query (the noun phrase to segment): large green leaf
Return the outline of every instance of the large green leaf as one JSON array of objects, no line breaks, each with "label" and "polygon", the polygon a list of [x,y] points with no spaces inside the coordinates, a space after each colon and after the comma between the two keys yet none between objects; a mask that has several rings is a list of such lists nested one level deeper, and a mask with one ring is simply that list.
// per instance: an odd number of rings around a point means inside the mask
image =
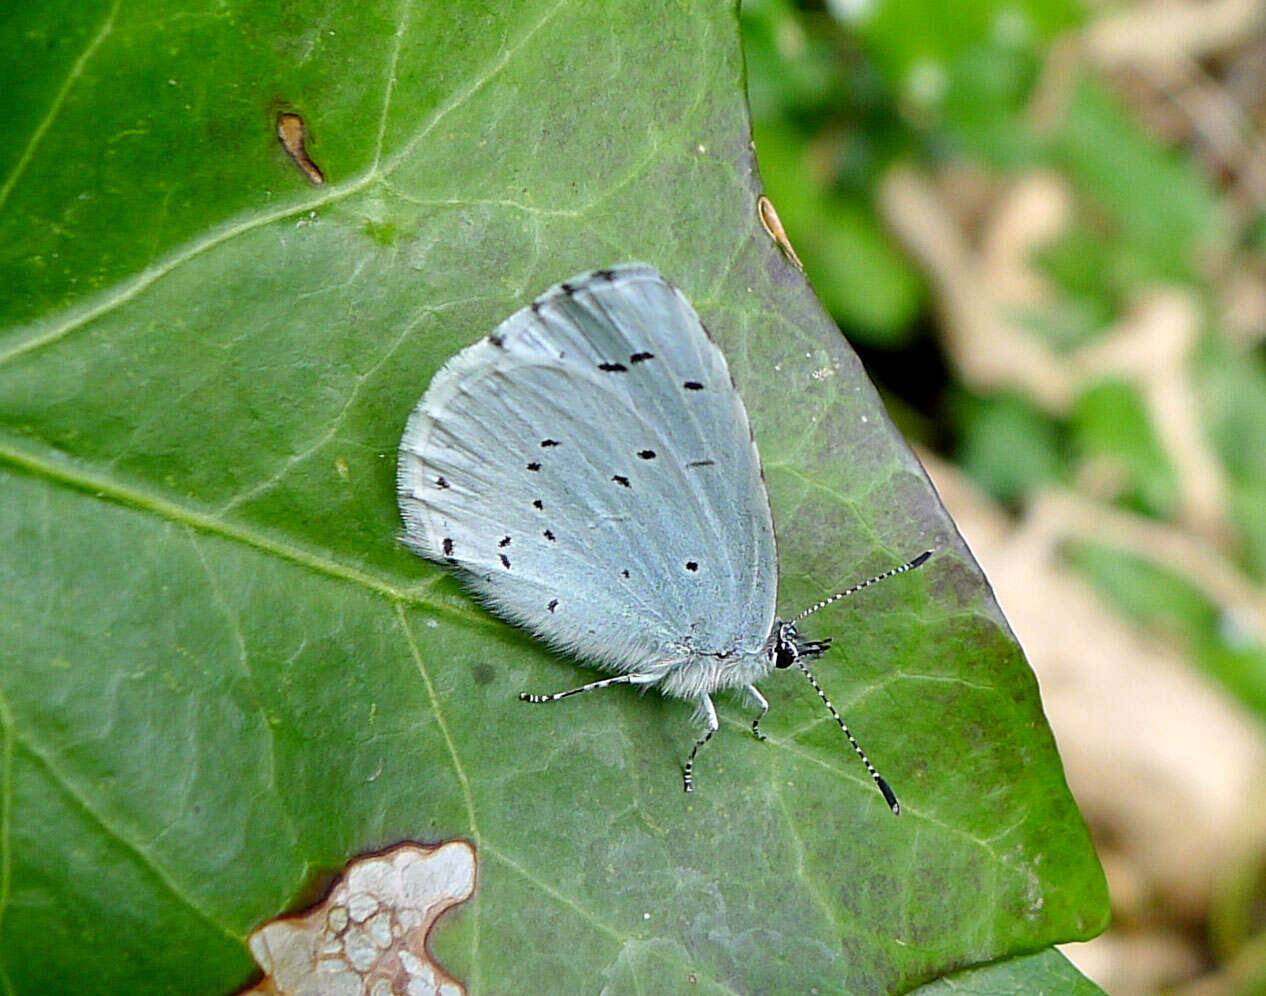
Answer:
[{"label": "large green leaf", "polygon": [[[1030,672],[978,570],[838,331],[759,226],[734,5],[501,3],[123,5],[14,7],[1,45],[19,85],[6,88],[0,309],[10,325],[0,338],[0,587],[0,714],[4,721],[0,967],[7,992],[223,993],[251,975],[243,937],[265,919],[306,902],[351,856],[397,840],[470,839],[480,856],[478,890],[431,939],[446,967],[476,992],[877,992],[907,989],[950,970],[1097,933],[1107,915],[1103,878],[1067,789]],[[726,703],[721,733],[701,756],[695,795],[680,792],[690,708],[655,697],[607,693],[545,709],[519,704],[518,690],[563,688],[592,674],[481,611],[450,578],[398,545],[393,455],[406,414],[443,361],[556,279],[623,258],[653,261],[693,300],[728,355],[763,453],[779,535],[785,609],[935,545],[928,567],[825,611],[811,631],[841,638],[819,675],[901,797],[905,812],[894,819],[804,682],[771,679],[767,744],[745,734],[750,715]],[[312,189],[273,137],[278,109],[301,113],[329,186]]]}]

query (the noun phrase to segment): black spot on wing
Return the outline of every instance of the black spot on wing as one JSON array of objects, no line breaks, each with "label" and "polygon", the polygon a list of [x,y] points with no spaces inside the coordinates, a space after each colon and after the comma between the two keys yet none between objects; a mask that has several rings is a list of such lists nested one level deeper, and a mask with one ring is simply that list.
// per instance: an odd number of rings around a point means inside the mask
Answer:
[{"label": "black spot on wing", "polygon": [[510,569],[510,561],[507,555],[501,553],[500,558],[503,565],[506,569]]},{"label": "black spot on wing", "polygon": [[543,510],[543,502],[539,499],[535,499],[532,504],[538,510]]},{"label": "black spot on wing", "polygon": [[541,465],[539,462],[531,462],[526,465],[526,470],[534,472],[539,472]]},{"label": "black spot on wing", "polygon": [[442,548],[445,555],[451,555],[453,551],[453,540],[447,537],[443,539]]},{"label": "black spot on wing", "polygon": [[697,562],[693,561],[687,561],[685,565],[686,569],[692,573],[698,571],[698,566]]},{"label": "black spot on wing", "polygon": [[511,544],[511,537],[507,535],[500,540],[498,544],[499,548],[503,548]]},{"label": "black spot on wing", "polygon": [[558,604],[559,604],[557,599],[552,599],[547,605],[547,610],[552,613],[554,612]]},{"label": "black spot on wing", "polygon": [[625,476],[616,474],[610,479],[614,482],[617,483],[626,488],[630,488],[631,486],[629,479]]},{"label": "black spot on wing", "polygon": [[627,368],[624,364],[616,362],[604,362],[597,365],[599,370],[605,372],[627,372]]},{"label": "black spot on wing", "polygon": [[692,461],[686,464],[687,468],[691,468],[713,466],[715,462],[709,458],[704,460]]},{"label": "black spot on wing", "polygon": [[503,336],[494,333],[488,336],[488,340],[491,344],[500,349],[505,349],[504,340]]},{"label": "black spot on wing", "polygon": [[450,485],[442,474],[436,478],[436,487],[440,489],[448,489]]},{"label": "black spot on wing", "polygon": [[554,542],[555,540],[555,536],[550,529],[546,529],[543,534],[544,538],[549,541]]},{"label": "black spot on wing", "polygon": [[621,570],[622,577],[626,578],[626,579],[630,577],[630,573],[627,569]]},{"label": "black spot on wing", "polygon": [[704,389],[704,385],[702,383],[695,381],[686,381],[683,385],[686,390],[696,391],[700,391]]},{"label": "black spot on wing", "polygon": [[566,295],[571,296],[576,293],[576,287],[568,283],[563,283],[559,285],[559,289]]},{"label": "black spot on wing", "polygon": [[655,451],[648,449],[637,452],[638,457],[644,460],[651,460],[655,459],[656,455]]},{"label": "black spot on wing", "polygon": [[649,352],[638,352],[631,355],[629,361],[631,364],[635,364],[649,360],[654,358],[654,354]]},{"label": "black spot on wing", "polygon": [[614,271],[609,269],[602,269],[600,270],[594,271],[593,276],[605,280],[609,282],[614,280],[616,275]]},{"label": "black spot on wing", "polygon": [[547,448],[556,447],[560,445],[559,441],[548,438],[542,440],[539,445],[543,448]]}]

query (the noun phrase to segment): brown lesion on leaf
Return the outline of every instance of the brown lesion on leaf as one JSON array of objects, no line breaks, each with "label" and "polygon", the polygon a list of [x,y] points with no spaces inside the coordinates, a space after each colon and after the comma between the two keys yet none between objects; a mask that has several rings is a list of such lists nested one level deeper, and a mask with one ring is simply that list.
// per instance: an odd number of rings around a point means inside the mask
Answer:
[{"label": "brown lesion on leaf", "polygon": [[291,112],[280,112],[277,117],[277,133],[282,147],[313,185],[321,185],[326,182],[323,173],[308,155],[305,144],[306,132],[304,121],[298,114]]},{"label": "brown lesion on leaf", "polygon": [[475,889],[477,858],[474,848],[464,840],[452,840],[434,848],[408,843],[351,862],[323,900],[305,912],[273,919],[251,933],[247,944],[265,976],[239,996],[297,996],[311,992],[410,994],[419,992],[441,996],[464,996],[465,988],[442,969],[429,952],[426,939],[438,916],[470,897]]},{"label": "brown lesion on leaf", "polygon": [[767,196],[762,194],[758,199],[758,213],[762,224],[766,231],[780,248],[788,259],[799,269],[803,270],[803,265],[791,244],[772,202]]}]

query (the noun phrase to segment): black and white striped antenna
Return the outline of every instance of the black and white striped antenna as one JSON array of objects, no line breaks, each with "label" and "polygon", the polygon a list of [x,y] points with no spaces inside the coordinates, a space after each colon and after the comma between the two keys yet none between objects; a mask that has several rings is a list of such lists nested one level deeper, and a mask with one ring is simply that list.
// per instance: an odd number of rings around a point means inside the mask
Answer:
[{"label": "black and white striped antenna", "polygon": [[893,791],[887,782],[877,771],[862,748],[809,669],[797,655],[796,664],[805,675],[822,701],[845,735],[885,799],[894,815],[900,815],[900,805]]},{"label": "black and white striped antenna", "polygon": [[927,550],[908,562],[877,575],[847,589],[832,595],[803,611],[791,620],[793,626],[808,616],[844,598],[885,580],[917,568],[924,564],[932,555],[933,551]]},{"label": "black and white striped antenna", "polygon": [[[804,674],[848,740],[885,799],[894,815],[900,815],[900,806],[895,794],[885,779],[880,775],[855,737],[799,654],[792,646],[795,664]],[[877,575],[821,601],[797,615],[791,622],[792,626],[814,613],[839,600],[887,579],[920,567],[931,557],[933,551],[927,550],[908,562]]]}]

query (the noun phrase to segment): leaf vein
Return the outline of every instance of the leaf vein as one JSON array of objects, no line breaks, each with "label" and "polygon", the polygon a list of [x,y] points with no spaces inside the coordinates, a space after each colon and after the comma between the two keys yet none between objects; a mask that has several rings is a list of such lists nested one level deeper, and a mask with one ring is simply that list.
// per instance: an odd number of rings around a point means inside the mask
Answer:
[{"label": "leaf vein", "polygon": [[114,826],[108,818],[96,809],[86,795],[80,792],[66,775],[61,772],[46,753],[14,728],[14,738],[48,775],[50,779],[75,805],[85,815],[108,836],[137,858],[142,865],[150,871],[175,899],[236,944],[244,944],[244,937],[237,931],[223,923],[202,907],[178,885],[165,868],[152,857],[139,842],[132,840],[122,828]]},{"label": "leaf vein", "polygon": [[40,144],[58,116],[71,89],[81,76],[86,66],[100,46],[112,31],[121,0],[116,0],[98,30],[75,62],[56,94],[44,117],[36,127],[8,178],[0,189],[0,212],[4,207],[9,196],[25,171]]},{"label": "leaf vein", "polygon": [[[472,836],[474,840],[477,854],[483,853],[483,846],[469,779],[449,729],[433,682],[424,662],[401,602],[397,601],[395,607],[401,629],[431,701],[433,712],[448,749],[463,794]],[[470,989],[478,992],[479,952],[479,937],[481,920],[480,897],[482,891],[477,889],[471,903],[472,927]]]},{"label": "leaf vein", "polygon": [[[0,439],[0,463],[6,463],[32,474],[89,494],[98,499],[107,500],[213,535],[219,536],[283,559],[317,573],[356,585],[396,602],[425,607],[429,610],[471,624],[496,625],[487,613],[464,609],[456,605],[425,598],[425,588],[407,589],[327,557],[184,505],[166,498],[124,485],[107,477],[93,475],[36,454],[6,445]],[[437,567],[431,581],[438,581],[444,573]]]},{"label": "leaf vein", "polygon": [[[238,647],[240,666],[250,682],[257,685],[258,681],[250,665],[250,656],[241,625],[239,613],[231,609],[224,597],[216,576],[194,531],[186,526],[188,538],[205,572],[213,601],[223,614]],[[289,830],[292,843],[297,851],[301,839],[294,815],[285,804],[283,795],[278,791],[276,737],[275,730],[261,706],[258,710],[268,744],[268,760],[267,785],[274,790],[273,795]],[[306,878],[311,866],[305,855],[300,875],[301,879]]]}]

